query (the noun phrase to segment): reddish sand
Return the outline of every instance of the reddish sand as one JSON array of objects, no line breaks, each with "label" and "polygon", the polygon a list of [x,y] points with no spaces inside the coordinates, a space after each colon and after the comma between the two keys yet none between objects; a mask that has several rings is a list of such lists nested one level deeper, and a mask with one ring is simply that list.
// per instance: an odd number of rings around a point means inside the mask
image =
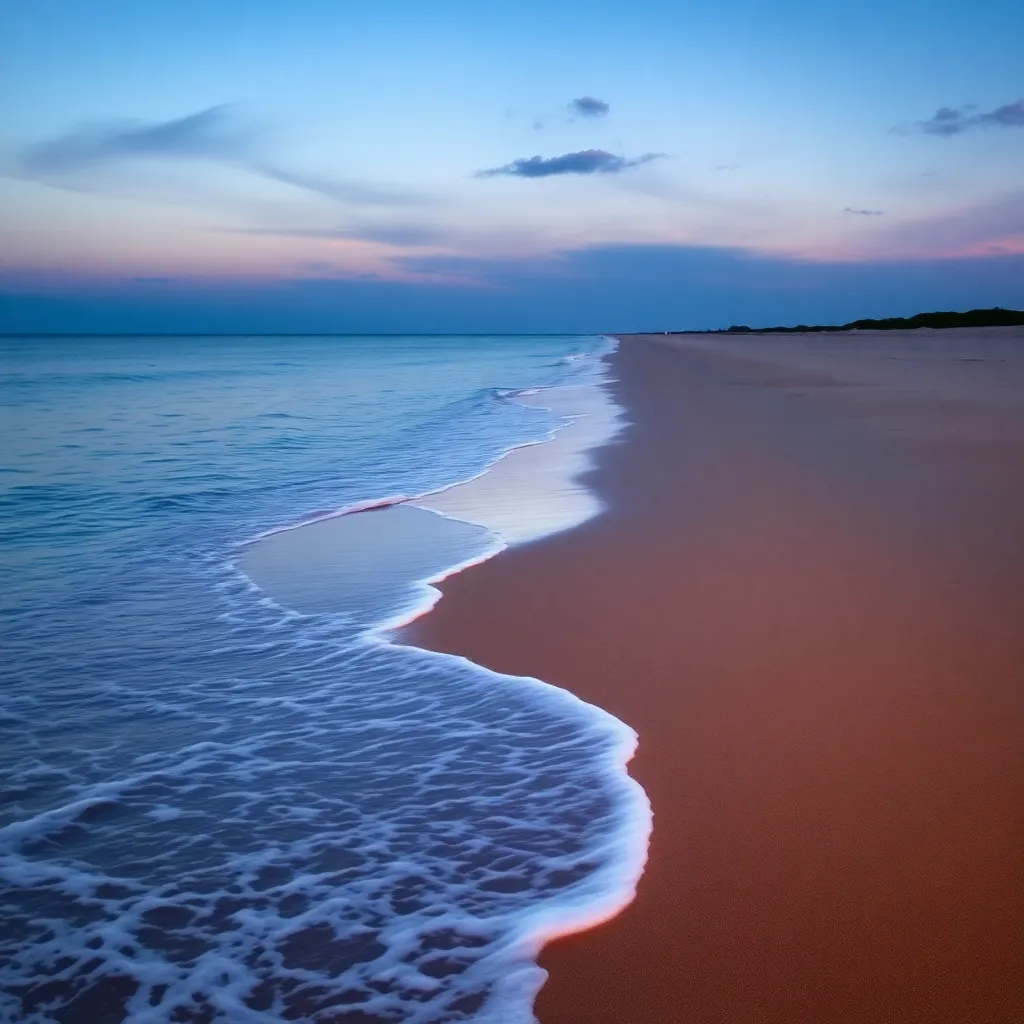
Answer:
[{"label": "reddish sand", "polygon": [[[940,431],[950,406],[736,359],[632,338],[614,356],[615,393],[633,423],[621,441],[602,450],[588,482],[610,508],[576,530],[507,552],[446,582],[438,608],[414,627],[414,642],[461,654],[500,671],[539,676],[607,709],[639,731],[640,747],[631,769],[653,802],[654,828],[648,866],[634,903],[612,923],[548,946],[540,962],[550,973],[535,1010],[543,1024],[777,1022],[1021,1024],[1024,1014],[1024,420],[1005,407],[995,419],[966,402]],[[901,399],[908,415],[893,419]]]}]

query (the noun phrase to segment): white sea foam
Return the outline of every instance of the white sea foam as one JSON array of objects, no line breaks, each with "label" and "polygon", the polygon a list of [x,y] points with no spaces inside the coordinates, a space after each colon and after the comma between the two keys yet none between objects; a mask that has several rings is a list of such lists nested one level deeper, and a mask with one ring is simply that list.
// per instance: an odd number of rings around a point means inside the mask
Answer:
[{"label": "white sea foam", "polygon": [[[495,397],[551,412],[559,419],[553,427],[535,440],[511,447],[474,476],[419,495],[398,495],[364,500],[259,534],[244,545],[238,564],[247,576],[286,607],[315,611],[360,606],[370,634],[384,637],[428,612],[441,596],[436,584],[492,557],[507,547],[530,542],[578,526],[601,511],[602,504],[580,479],[591,467],[591,452],[611,441],[624,427],[622,412],[606,389],[607,373],[600,358],[614,351],[616,342],[608,338],[605,347],[589,358],[580,353],[566,357],[584,383],[548,388],[527,388],[498,392]],[[488,531],[486,538],[478,533],[452,537],[427,521],[419,534],[407,515],[397,514],[376,536],[366,537],[367,518],[357,513],[392,509],[407,506]],[[430,559],[440,563],[437,569],[422,571]],[[382,613],[381,606],[389,600],[394,606]],[[383,578],[387,590],[377,596]],[[460,556],[448,554],[456,546]]]},{"label": "white sea foam", "polygon": [[510,450],[485,473],[474,479],[413,500],[414,505],[487,528],[511,545],[529,542],[581,524],[601,510],[600,502],[579,480],[590,467],[589,453],[612,439],[621,430],[620,411],[599,382],[586,385],[520,392],[512,398],[520,403],[549,410],[559,417],[562,424],[542,441]]},{"label": "white sea foam", "polygon": [[[461,659],[377,643],[364,649],[365,673],[333,684],[334,661],[325,653],[320,671],[292,678],[288,702],[280,700],[276,674],[255,675],[264,655],[254,651],[254,672],[231,694],[204,695],[199,685],[182,696],[200,722],[209,714],[233,723],[220,740],[148,756],[144,767],[90,788],[74,804],[20,822],[0,835],[0,856],[12,911],[19,913],[16,891],[31,893],[27,941],[0,970],[0,987],[12,1000],[0,1012],[5,1021],[50,1022],[45,1005],[26,1011],[19,1001],[25,978],[46,977],[53,991],[97,1013],[106,993],[130,983],[129,1019],[149,1021],[331,1019],[324,1006],[359,1008],[371,1019],[431,1022],[466,1019],[502,1022],[529,1020],[531,999],[543,977],[533,958],[546,937],[597,922],[626,903],[642,867],[648,817],[643,795],[623,770],[636,736],[610,716],[545,683],[496,675]],[[132,838],[101,874],[78,863],[91,847],[122,843],[128,821]],[[316,643],[317,622],[306,618],[292,624]],[[270,976],[276,995],[268,1004],[259,1000]],[[337,794],[322,792],[323,778],[338,779]],[[152,806],[176,809],[176,817],[145,813]],[[216,786],[220,804],[212,818],[208,795]],[[385,666],[393,683],[380,687]],[[76,827],[91,813],[87,833]]]},{"label": "white sea foam", "polygon": [[[374,621],[365,638],[387,641],[390,634],[428,612],[441,597],[437,583],[490,558],[508,546],[531,542],[581,524],[601,511],[601,504],[579,479],[591,466],[590,452],[613,439],[623,427],[622,412],[607,393],[605,372],[591,372],[588,383],[556,388],[532,388],[499,393],[497,397],[549,410],[561,420],[543,439],[511,448],[483,472],[469,479],[422,496],[403,499],[406,503],[449,519],[484,527],[490,538],[463,557],[426,576],[406,575],[393,612]],[[628,726],[601,710],[538,680],[529,680],[541,692],[554,691],[591,717],[591,727],[612,737],[605,770],[620,807],[620,819],[589,853],[603,866],[561,899],[541,901],[537,907],[524,910],[511,932],[507,952],[519,966],[510,975],[506,958],[495,953],[494,968],[502,972],[491,979],[493,1009],[474,1019],[502,1021],[534,1020],[529,1009],[544,976],[534,961],[542,945],[554,938],[590,928],[616,915],[631,901],[644,866],[651,823],[650,806],[642,790],[625,769],[635,749],[637,736]],[[343,550],[359,550],[358,542],[347,529],[360,516],[337,517],[319,542]],[[363,505],[367,510],[397,503],[391,499]],[[507,682],[509,678],[473,666],[479,673]],[[353,568],[343,562],[335,571],[342,577]],[[270,580],[272,592],[281,584],[279,578]],[[385,533],[385,538],[397,539],[397,532]],[[251,575],[252,563],[241,563]]]}]

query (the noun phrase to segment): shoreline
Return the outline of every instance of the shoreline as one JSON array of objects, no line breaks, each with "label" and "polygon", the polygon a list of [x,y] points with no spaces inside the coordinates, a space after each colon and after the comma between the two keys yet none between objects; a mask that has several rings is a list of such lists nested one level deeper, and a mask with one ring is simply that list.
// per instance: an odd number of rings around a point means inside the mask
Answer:
[{"label": "shoreline", "polygon": [[[603,708],[639,732],[639,749],[629,771],[653,801],[654,827],[648,864],[635,901],[607,925],[546,945],[539,962],[550,974],[535,1009],[543,1024],[589,1021],[738,1021],[1016,1021],[1023,941],[1012,907],[1024,894],[1019,842],[1024,815],[1024,762],[1018,738],[1024,723],[1024,646],[1015,636],[1024,608],[1016,586],[1024,566],[1017,523],[1024,514],[1020,436],[992,432],[1013,429],[1017,419],[962,413],[949,437],[947,396],[905,395],[892,385],[850,378],[848,366],[832,378],[759,349],[755,356],[702,352],[657,335],[651,342],[627,337],[611,360],[619,380],[610,386],[631,423],[621,443],[598,449],[584,481],[605,505],[604,513],[571,530],[500,554],[442,583],[445,600],[403,632],[403,641],[467,658],[497,672],[541,678]],[[988,453],[981,471],[962,456]]]},{"label": "shoreline", "polygon": [[[364,638],[392,642],[397,634],[430,612],[441,597],[438,583],[489,560],[507,549],[568,531],[603,511],[594,494],[577,482],[590,467],[591,453],[614,440],[622,431],[622,409],[609,398],[606,359],[618,344],[611,336],[599,335],[612,348],[586,356],[591,366],[578,380],[501,391],[493,398],[550,413],[557,421],[543,436],[513,444],[474,474],[418,493],[399,493],[358,500],[334,510],[322,510],[268,529],[236,543],[228,564],[266,597],[296,611],[337,612],[345,602],[329,591],[351,575],[373,576],[366,563],[348,564],[336,554],[371,546],[378,558],[394,560],[393,547],[404,547],[397,561],[408,560],[412,563],[391,585],[393,608],[365,619]],[[373,522],[401,517],[403,522],[367,532],[361,528],[369,521],[363,513],[374,513]],[[316,547],[335,555],[335,564],[317,565]],[[445,553],[434,558],[438,546]]]},{"label": "shoreline", "polygon": [[[544,437],[514,445],[475,475],[423,493],[368,500],[267,531],[240,545],[232,567],[269,600],[301,614],[330,613],[367,596],[351,581],[381,575],[388,579],[387,601],[370,598],[371,615],[361,606],[363,625],[352,634],[354,642],[415,649],[436,655],[408,638],[441,598],[444,582],[506,553],[569,532],[604,511],[600,502],[578,479],[592,469],[593,454],[622,434],[622,409],[610,398],[606,350],[591,357],[592,366],[577,380],[501,393],[497,398],[549,411],[558,421]],[[547,893],[514,913],[507,956],[514,969],[508,982],[499,981],[486,1019],[531,1019],[530,1007],[543,978],[536,962],[540,950],[555,939],[588,931],[616,917],[633,898],[646,858],[651,813],[646,795],[627,770],[636,748],[636,732],[609,712],[540,677],[508,677],[472,661],[472,669],[505,685],[535,687],[537,707],[552,706],[557,728],[580,728],[577,715],[591,732],[595,787],[607,799],[610,828],[588,844],[583,858],[591,867],[563,893]],[[575,854],[552,855],[569,873]]]}]

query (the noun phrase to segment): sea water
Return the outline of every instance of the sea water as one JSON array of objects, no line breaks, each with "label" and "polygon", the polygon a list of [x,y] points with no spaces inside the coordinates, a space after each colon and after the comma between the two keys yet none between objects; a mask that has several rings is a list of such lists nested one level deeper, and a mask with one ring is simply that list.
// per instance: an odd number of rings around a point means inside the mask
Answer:
[{"label": "sea water", "polygon": [[[628,900],[641,865],[647,805],[623,769],[636,737],[614,718],[543,682],[497,675],[462,659],[392,644],[380,628],[424,607],[425,574],[401,553],[363,568],[366,585],[335,588],[313,607],[293,607],[242,571],[252,543],[378,500],[433,494],[482,473],[510,450],[550,438],[565,420],[544,407],[545,389],[600,387],[605,339],[572,337],[69,337],[0,339],[3,451],[0,707],[0,1021],[104,1024],[108,1021],[526,1021],[542,974],[533,962],[543,938],[607,916]],[[448,515],[463,533],[433,549],[430,579],[511,542],[530,539],[582,517],[579,508],[541,528],[506,499],[496,522],[466,523],[448,506],[429,512],[429,497],[411,515]]]}]

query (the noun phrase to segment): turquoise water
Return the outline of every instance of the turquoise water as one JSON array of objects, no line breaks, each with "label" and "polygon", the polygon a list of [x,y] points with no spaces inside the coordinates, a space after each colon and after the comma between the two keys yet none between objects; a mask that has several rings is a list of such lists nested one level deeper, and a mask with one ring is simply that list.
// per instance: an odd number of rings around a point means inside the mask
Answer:
[{"label": "turquoise water", "polygon": [[477,474],[512,446],[545,437],[557,423],[549,412],[506,400],[511,390],[594,381],[605,342],[598,338],[0,338],[3,460],[0,709],[0,1021],[374,1021],[525,1020],[540,977],[532,962],[538,932],[587,913],[615,895],[628,809],[619,763],[631,737],[613,720],[549,686],[495,675],[459,659],[389,645],[368,635],[356,608],[304,615],[268,599],[232,566],[239,544],[259,534],[390,495],[423,493]]}]

